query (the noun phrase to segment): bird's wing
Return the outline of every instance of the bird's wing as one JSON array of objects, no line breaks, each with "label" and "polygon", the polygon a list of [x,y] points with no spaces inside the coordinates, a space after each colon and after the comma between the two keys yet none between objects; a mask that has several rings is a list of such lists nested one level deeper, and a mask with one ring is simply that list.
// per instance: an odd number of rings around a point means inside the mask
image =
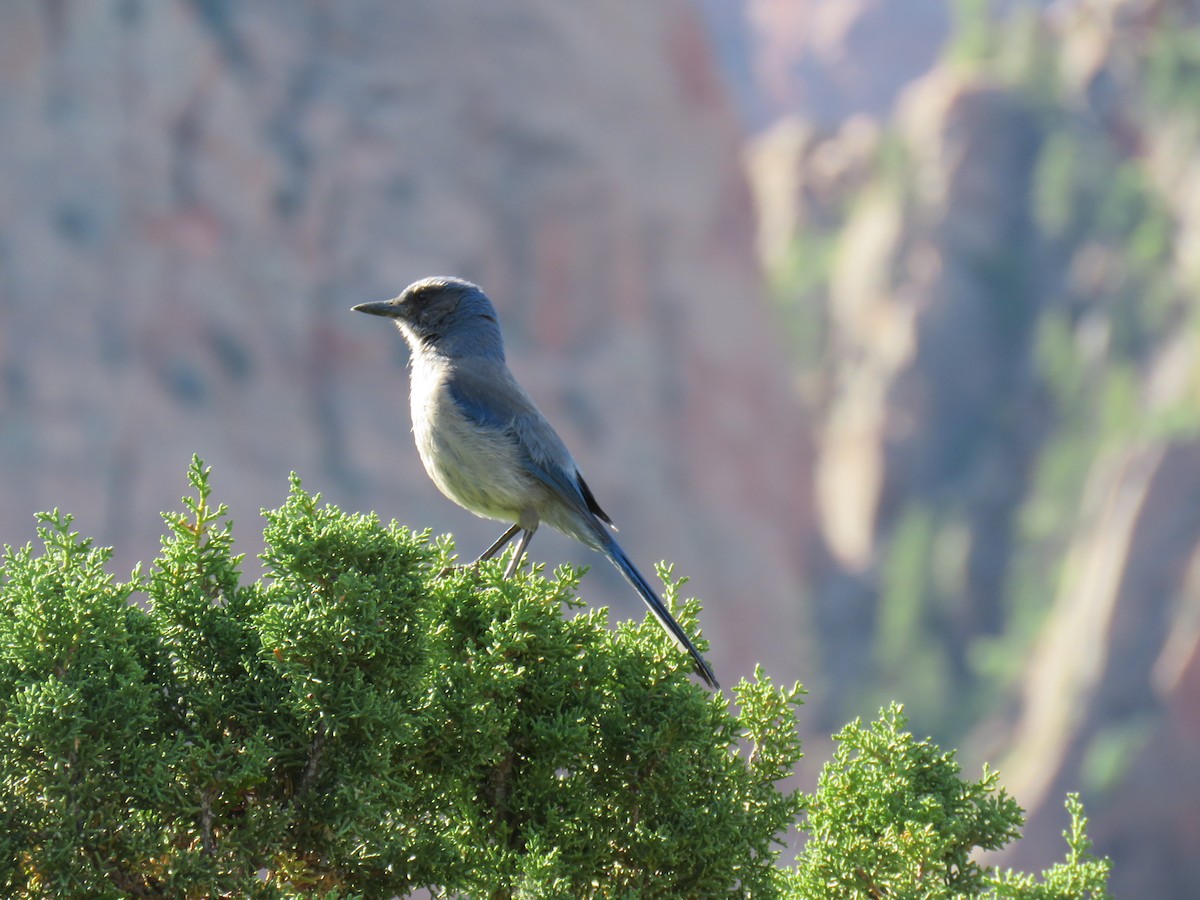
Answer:
[{"label": "bird's wing", "polygon": [[591,514],[611,525],[611,520],[599,505],[562,440],[506,368],[493,369],[485,374],[457,367],[447,380],[447,388],[459,411],[476,426],[504,433],[518,445],[527,470],[585,516]]},{"label": "bird's wing", "polygon": [[445,383],[447,391],[461,413],[476,426],[495,431],[515,433],[515,426],[518,421],[538,413],[527,395],[511,378],[502,379],[503,371],[489,367],[486,373],[482,375],[467,367],[457,366],[450,372]]}]

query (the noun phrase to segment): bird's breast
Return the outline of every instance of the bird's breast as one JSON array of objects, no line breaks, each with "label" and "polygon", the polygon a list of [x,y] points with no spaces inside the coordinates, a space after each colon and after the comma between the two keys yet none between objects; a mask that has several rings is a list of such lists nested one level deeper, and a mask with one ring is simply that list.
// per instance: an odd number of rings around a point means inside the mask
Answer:
[{"label": "bird's breast", "polygon": [[482,517],[506,521],[517,521],[530,502],[531,478],[521,461],[518,445],[512,435],[502,429],[483,427],[469,420],[453,399],[447,386],[449,370],[435,365],[414,366],[411,399],[414,436],[417,448],[427,473],[444,495],[459,505]]}]

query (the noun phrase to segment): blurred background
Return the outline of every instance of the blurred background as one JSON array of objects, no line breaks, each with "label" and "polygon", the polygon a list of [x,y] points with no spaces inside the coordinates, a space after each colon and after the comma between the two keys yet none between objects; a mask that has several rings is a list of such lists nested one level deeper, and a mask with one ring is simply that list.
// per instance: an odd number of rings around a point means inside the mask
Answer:
[{"label": "blurred background", "polygon": [[[291,470],[332,503],[455,536],[471,558],[500,530],[453,507],[428,483],[411,442],[403,343],[391,330],[348,309],[432,273],[475,279],[499,306],[512,366],[560,430],[641,567],[672,559],[705,605],[702,621],[719,678],[728,686],[761,664],[774,680],[808,685],[803,782],[813,783],[834,729],[894,698],[906,703],[913,730],[955,747],[969,776],[987,759],[1029,814],[1026,837],[998,862],[1034,870],[1062,857],[1063,793],[1082,791],[1099,852],[1114,857],[1117,898],[1200,897],[1200,6],[1193,0],[1060,0],[1054,3],[918,0],[675,0],[595,3],[342,0],[6,0],[0,7],[0,543],[33,540],[35,511],[58,506],[76,514],[78,530],[113,548],[116,575],[156,555],[162,510],[178,509],[192,452],[214,467],[215,496],[229,504],[249,576],[258,577],[259,509],[282,503]],[[623,618],[643,615],[637,597],[602,563],[583,582],[584,597]],[[541,562],[603,562],[545,531],[531,548]]]}]

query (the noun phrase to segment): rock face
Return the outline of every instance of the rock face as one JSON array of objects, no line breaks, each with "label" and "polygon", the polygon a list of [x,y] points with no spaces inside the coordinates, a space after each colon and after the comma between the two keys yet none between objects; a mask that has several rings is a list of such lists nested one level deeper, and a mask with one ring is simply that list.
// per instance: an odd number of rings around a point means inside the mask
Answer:
[{"label": "rock face", "polygon": [[1041,869],[1062,857],[1063,793],[1082,791],[1098,852],[1112,856],[1116,897],[1191,896],[1199,882],[1197,726],[1200,629],[1196,628],[1200,521],[1197,391],[1200,356],[1195,330],[1200,181],[1194,77],[1177,54],[1200,30],[1194,4],[1128,2],[1064,4],[989,31],[990,48],[972,65],[939,65],[904,87],[894,115],[837,122],[781,121],[756,139],[748,159],[763,218],[759,250],[785,306],[818,336],[798,361],[814,431],[814,615],[837,700],[852,714],[871,714],[861,696],[904,699],[919,728],[956,736],[968,764],[999,763],[1003,783],[1029,812],[1025,836],[1002,861],[1024,871]]},{"label": "rock face", "polygon": [[905,84],[925,72],[933,63],[950,27],[950,5],[932,0],[739,0],[697,0],[710,24],[746,119],[753,129],[763,128],[783,115],[799,114],[809,121],[828,126],[858,114],[880,116],[889,113]]},{"label": "rock face", "polygon": [[[31,539],[34,510],[58,506],[77,513],[79,530],[116,547],[119,568],[155,555],[161,509],[176,508],[193,451],[214,467],[215,496],[228,501],[245,550],[256,552],[257,510],[283,501],[289,469],[331,501],[459,535],[464,556],[478,551],[498,529],[450,506],[430,486],[411,447],[402,343],[387,329],[348,310],[355,302],[391,296],[420,275],[452,272],[480,282],[500,307],[513,367],[564,434],[639,565],[674,559],[706,602],[704,620],[721,680],[731,683],[761,659],[785,681],[804,672],[797,594],[805,524],[805,451],[760,293],[750,199],[739,164],[737,130],[696,15],[680,2],[627,6],[619,12],[527,0],[483,7],[465,2],[297,4],[185,0],[49,3],[18,0],[0,6],[0,453],[0,527],[7,543]],[[617,575],[603,567],[584,581],[589,600],[613,602],[620,617],[643,614]],[[538,535],[533,556],[551,563],[600,561],[564,540]]]},{"label": "rock face", "polygon": [[891,115],[908,85],[928,72],[937,62],[947,40],[959,30],[977,29],[969,40],[979,40],[988,30],[988,16],[999,16],[1011,10],[1052,6],[1053,0],[991,0],[986,4],[955,5],[937,0],[691,0],[703,14],[744,122],[755,133],[793,115],[822,128],[833,128],[854,117],[885,118]]},{"label": "rock face", "polygon": [[1062,828],[1061,795],[1085,785],[1095,791],[1093,839],[1116,863],[1112,886],[1116,896],[1187,896],[1186,887],[1200,883],[1200,862],[1195,837],[1200,819],[1192,799],[1200,788],[1196,756],[1200,637],[1196,563],[1200,542],[1200,441],[1154,441],[1113,452],[1093,467],[1083,516],[1086,522],[1068,555],[1065,580],[1035,650],[1024,683],[1024,700],[1006,770],[1007,782],[1029,811],[1025,843],[1012,854],[1022,867],[1048,865]]}]

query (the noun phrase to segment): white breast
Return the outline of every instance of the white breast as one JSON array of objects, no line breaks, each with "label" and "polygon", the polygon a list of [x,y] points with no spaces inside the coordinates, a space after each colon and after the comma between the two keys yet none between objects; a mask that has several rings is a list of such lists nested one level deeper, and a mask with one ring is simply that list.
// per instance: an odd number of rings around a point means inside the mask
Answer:
[{"label": "white breast", "polygon": [[414,434],[418,451],[427,472],[442,493],[457,504],[482,517],[510,522],[518,521],[531,502],[531,492],[537,489],[520,461],[519,449],[514,439],[502,431],[475,427],[464,416],[445,387],[449,370],[444,359],[429,354],[413,360],[411,389],[411,408]]}]

